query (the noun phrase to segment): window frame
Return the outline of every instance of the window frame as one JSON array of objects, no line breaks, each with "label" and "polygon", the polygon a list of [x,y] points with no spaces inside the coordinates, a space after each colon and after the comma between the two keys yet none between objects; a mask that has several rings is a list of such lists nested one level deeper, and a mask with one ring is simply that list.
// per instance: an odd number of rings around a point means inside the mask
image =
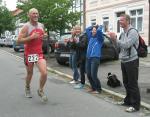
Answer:
[{"label": "window frame", "polygon": [[[96,25],[97,17],[96,15],[91,15],[90,18],[90,23],[88,24],[93,25],[93,23],[96,23],[94,25]],[[92,21],[93,20],[95,21]]]},{"label": "window frame", "polygon": [[[133,28],[136,28],[139,32],[143,32],[144,31],[143,26],[144,12],[144,8],[138,7],[137,8],[131,9],[129,9],[129,14],[131,19],[135,19],[135,27]],[[141,30],[138,29],[138,25],[139,21],[138,23],[138,18],[142,18],[141,26]],[[136,14],[133,16],[131,15],[131,11],[136,11]],[[138,15],[137,11],[139,10],[142,10],[142,14]],[[132,23],[131,25],[133,26]]]},{"label": "window frame", "polygon": [[[109,16],[103,16],[102,19],[104,29],[102,30],[105,32],[109,31],[109,24],[110,26],[109,22],[110,24],[109,19],[110,19]],[[104,22],[108,22],[107,27],[107,31],[104,24]],[[106,18],[108,19],[105,19]]]}]

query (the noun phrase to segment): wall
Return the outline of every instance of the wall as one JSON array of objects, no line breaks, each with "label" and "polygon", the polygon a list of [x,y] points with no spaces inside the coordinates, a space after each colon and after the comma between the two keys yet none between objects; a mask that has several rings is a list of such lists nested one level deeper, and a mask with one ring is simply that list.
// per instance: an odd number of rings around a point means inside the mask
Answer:
[{"label": "wall", "polygon": [[[148,0],[128,0],[124,1],[120,0],[87,0],[86,3],[86,27],[90,25],[91,25],[91,19],[93,23],[95,21],[94,18],[96,18],[96,24],[103,24],[104,20],[103,18],[105,18],[109,17],[108,22],[109,20],[109,30],[111,30],[117,33],[118,35],[121,34],[116,32],[118,32],[117,23],[117,21],[119,17],[117,17],[118,12],[123,12],[123,11],[128,14],[129,14],[131,10],[138,9],[143,9],[143,16],[142,14],[143,20],[142,27],[142,31],[140,31],[141,36],[145,39],[147,46],[149,41],[148,37],[149,27],[148,28],[149,20],[149,7]],[[105,19],[106,21],[107,23],[107,19]],[[120,31],[121,32],[121,28]]]}]

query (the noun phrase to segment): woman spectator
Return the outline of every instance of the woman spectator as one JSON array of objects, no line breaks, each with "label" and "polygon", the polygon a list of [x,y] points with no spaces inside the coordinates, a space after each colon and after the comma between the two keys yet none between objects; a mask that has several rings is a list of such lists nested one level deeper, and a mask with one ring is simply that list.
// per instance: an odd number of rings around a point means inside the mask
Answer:
[{"label": "woman spectator", "polygon": [[90,88],[89,92],[93,93],[97,94],[95,93],[100,93],[102,89],[101,90],[101,85],[100,81],[97,76],[99,64],[100,64],[101,50],[103,43],[104,38],[103,40],[103,38],[102,27],[97,25],[98,26],[93,26],[89,27],[86,29],[86,33],[88,37],[88,45],[86,57],[86,68],[87,76],[91,86],[91,90]]}]

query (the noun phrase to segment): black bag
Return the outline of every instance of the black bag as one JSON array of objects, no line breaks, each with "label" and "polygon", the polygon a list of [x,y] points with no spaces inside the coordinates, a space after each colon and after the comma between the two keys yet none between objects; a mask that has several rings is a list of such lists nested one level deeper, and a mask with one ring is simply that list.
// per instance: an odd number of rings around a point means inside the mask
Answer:
[{"label": "black bag", "polygon": [[107,85],[114,88],[117,87],[121,86],[121,83],[115,74],[111,74],[109,71],[107,78],[109,80],[107,81]]},{"label": "black bag", "polygon": [[[137,49],[135,45],[133,45],[137,51],[139,57],[147,57],[148,52],[147,48],[147,44],[146,46],[144,39],[140,36],[139,32],[138,35],[139,33],[139,45]],[[128,32],[132,29],[134,29],[138,32],[138,31],[134,28],[132,28],[128,30],[127,35],[128,37]]]}]

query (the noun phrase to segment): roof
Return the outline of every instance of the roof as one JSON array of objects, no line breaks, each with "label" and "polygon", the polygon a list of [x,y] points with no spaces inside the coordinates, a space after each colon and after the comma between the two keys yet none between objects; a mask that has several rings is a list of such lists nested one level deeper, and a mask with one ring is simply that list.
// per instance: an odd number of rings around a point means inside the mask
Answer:
[{"label": "roof", "polygon": [[12,12],[13,16],[16,16],[23,12],[24,11],[20,9],[18,8],[13,11]]}]

